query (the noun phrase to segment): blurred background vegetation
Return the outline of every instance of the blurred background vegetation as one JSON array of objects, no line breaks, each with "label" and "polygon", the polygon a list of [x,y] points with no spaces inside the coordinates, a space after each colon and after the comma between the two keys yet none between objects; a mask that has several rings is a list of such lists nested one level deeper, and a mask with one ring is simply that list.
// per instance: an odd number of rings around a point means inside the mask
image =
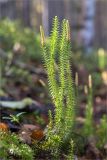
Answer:
[{"label": "blurred background vegetation", "polygon": [[51,28],[52,22],[52,18],[56,15],[58,16],[61,21],[63,18],[67,18],[69,20],[71,28],[72,28],[72,43],[74,43],[74,45],[72,46],[83,48],[87,50],[89,50],[86,48],[93,48],[91,47],[98,48],[102,48],[106,49],[107,47],[106,42],[107,44],[107,23],[105,20],[105,18],[107,14],[107,9],[106,11],[107,6],[107,2],[104,0],[53,0],[4,0],[0,0],[0,19],[10,18],[12,21],[16,20],[20,21],[20,22],[22,26],[30,27],[35,30],[33,31],[39,32],[39,27],[42,23],[44,27],[46,32],[46,35],[49,35],[49,32]]}]

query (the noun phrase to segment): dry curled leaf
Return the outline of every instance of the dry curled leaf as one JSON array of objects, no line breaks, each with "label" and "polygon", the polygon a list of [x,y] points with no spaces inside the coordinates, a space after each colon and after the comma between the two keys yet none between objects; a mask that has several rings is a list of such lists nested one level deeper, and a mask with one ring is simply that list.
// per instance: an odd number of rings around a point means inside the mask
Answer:
[{"label": "dry curled leaf", "polygon": [[43,130],[39,129],[40,130],[34,130],[31,135],[31,138],[34,140],[38,140],[38,141],[42,139],[43,139],[44,135]]},{"label": "dry curled leaf", "polygon": [[7,132],[9,128],[7,124],[5,123],[0,123],[0,130],[2,131],[6,131]]}]

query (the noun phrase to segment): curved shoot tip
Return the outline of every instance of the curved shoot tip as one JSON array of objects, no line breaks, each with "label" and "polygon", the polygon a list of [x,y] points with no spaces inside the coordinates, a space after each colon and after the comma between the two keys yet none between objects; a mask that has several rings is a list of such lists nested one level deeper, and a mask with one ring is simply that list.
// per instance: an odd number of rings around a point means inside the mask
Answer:
[{"label": "curved shoot tip", "polygon": [[70,27],[68,19],[66,22],[67,35],[67,40],[70,41]]},{"label": "curved shoot tip", "polygon": [[41,40],[41,45],[44,46],[45,41],[44,30],[42,26],[40,26],[40,30]]}]

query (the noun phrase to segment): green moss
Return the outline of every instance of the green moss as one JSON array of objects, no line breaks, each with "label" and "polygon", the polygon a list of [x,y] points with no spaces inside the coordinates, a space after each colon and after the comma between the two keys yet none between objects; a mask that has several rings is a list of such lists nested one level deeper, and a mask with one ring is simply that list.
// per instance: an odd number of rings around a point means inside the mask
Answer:
[{"label": "green moss", "polygon": [[20,140],[18,136],[16,134],[8,132],[9,133],[7,133],[0,131],[0,158],[2,158],[6,160],[11,159],[13,159],[13,157],[17,157],[17,159],[28,160],[33,160],[33,156],[34,154],[32,150],[27,144],[23,144]]}]

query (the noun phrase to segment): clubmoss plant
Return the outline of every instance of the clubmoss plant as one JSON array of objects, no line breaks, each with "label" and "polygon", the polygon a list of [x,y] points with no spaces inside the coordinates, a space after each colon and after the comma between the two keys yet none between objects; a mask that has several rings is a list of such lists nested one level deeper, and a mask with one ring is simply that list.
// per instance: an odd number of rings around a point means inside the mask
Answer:
[{"label": "clubmoss plant", "polygon": [[88,93],[88,101],[86,106],[85,117],[84,130],[83,128],[84,132],[84,135],[89,136],[93,135],[93,101],[92,86],[92,79],[91,75],[89,75],[88,82],[88,89],[85,85],[85,92]]},{"label": "clubmoss plant", "polygon": [[4,132],[0,131],[0,159],[6,159],[4,160],[12,159],[16,157],[17,159],[18,160],[18,159],[23,160],[33,160],[33,156],[34,154],[32,149],[27,145],[22,143],[17,135],[13,133],[8,132]]},{"label": "clubmoss plant", "polygon": [[76,102],[75,101],[76,105],[76,116],[79,115],[79,104],[80,100],[78,95],[79,93],[79,79],[78,72],[76,72],[75,75],[75,90]]},{"label": "clubmoss plant", "polygon": [[107,115],[103,115],[103,117],[101,119],[100,124],[97,131],[98,139],[97,144],[98,148],[103,148],[107,143]]},{"label": "clubmoss plant", "polygon": [[71,139],[70,143],[70,147],[69,152],[67,159],[68,160],[74,160],[75,159],[73,154],[74,144],[74,143]]},{"label": "clubmoss plant", "polygon": [[59,22],[57,16],[56,16],[53,21],[53,26],[50,37],[50,42],[48,48],[45,41],[44,31],[42,26],[40,27],[41,39],[44,60],[45,62],[45,67],[47,71],[48,77],[48,81],[49,89],[52,99],[53,102],[55,106],[55,113],[54,118],[52,117],[51,112],[49,112],[49,116],[50,122],[47,128],[47,131],[46,136],[47,142],[51,144],[51,150],[54,155],[56,155],[56,159],[58,159],[58,155],[60,151],[61,146],[65,144],[70,142],[71,138],[70,134],[71,134],[74,122],[75,114],[74,108],[75,106],[73,82],[71,72],[71,65],[70,61],[71,55],[70,34],[70,29],[68,20],[63,19],[61,27],[61,31],[59,33]]}]

